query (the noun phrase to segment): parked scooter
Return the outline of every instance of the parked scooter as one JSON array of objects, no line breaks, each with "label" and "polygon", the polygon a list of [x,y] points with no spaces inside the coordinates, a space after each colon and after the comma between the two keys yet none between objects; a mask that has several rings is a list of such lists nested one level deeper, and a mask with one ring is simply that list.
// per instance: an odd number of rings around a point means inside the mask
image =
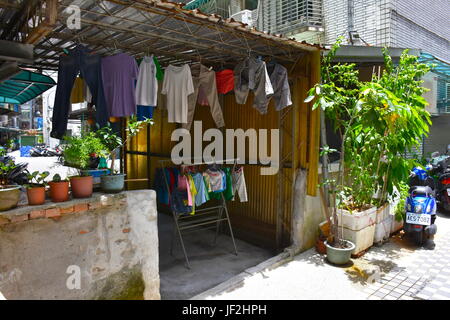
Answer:
[{"label": "parked scooter", "polygon": [[435,178],[436,182],[436,199],[439,207],[446,211],[450,211],[450,155],[441,155],[443,156],[438,156],[431,159],[431,164],[433,167],[432,174]]},{"label": "parked scooter", "polygon": [[433,169],[430,165],[425,169],[418,167],[414,168],[410,177],[410,187],[409,196],[406,200],[406,214],[404,228],[405,233],[413,238],[416,244],[420,246],[424,245],[425,241],[428,240],[428,247],[434,248],[433,238],[437,231],[437,227],[435,223],[436,217],[436,209],[437,205],[434,192],[434,181],[428,174],[428,170]]}]

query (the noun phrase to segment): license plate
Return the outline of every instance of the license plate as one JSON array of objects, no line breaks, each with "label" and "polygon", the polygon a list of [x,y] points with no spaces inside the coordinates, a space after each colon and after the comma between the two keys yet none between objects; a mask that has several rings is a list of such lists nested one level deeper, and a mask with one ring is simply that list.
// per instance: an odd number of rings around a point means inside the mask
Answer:
[{"label": "license plate", "polygon": [[447,189],[448,196],[450,196],[450,189]]},{"label": "license plate", "polygon": [[407,212],[406,217],[406,223],[412,224],[423,225],[427,226],[431,225],[431,215],[427,214],[419,214],[415,213]]}]

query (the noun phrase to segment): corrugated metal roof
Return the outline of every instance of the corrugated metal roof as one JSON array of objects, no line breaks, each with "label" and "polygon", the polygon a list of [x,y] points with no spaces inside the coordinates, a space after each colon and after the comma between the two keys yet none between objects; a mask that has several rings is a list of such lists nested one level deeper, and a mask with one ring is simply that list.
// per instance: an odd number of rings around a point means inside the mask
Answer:
[{"label": "corrugated metal roof", "polygon": [[[186,4],[156,0],[59,0],[58,20],[52,31],[42,40],[35,44],[35,65],[44,69],[56,69],[59,56],[66,49],[71,49],[79,42],[104,55],[126,52],[137,57],[150,53],[155,54],[163,64],[171,63],[176,64],[200,61],[211,64],[230,64],[251,54],[270,57],[274,57],[281,62],[295,62],[303,53],[323,49],[318,45],[313,45],[259,31],[233,19],[225,19],[215,14],[207,15],[198,10],[187,10],[182,7]],[[5,18],[4,23],[0,28],[3,34],[4,26],[12,23],[11,18],[21,7],[10,2],[0,1],[0,16]],[[70,6],[79,6],[81,14],[81,30],[70,29],[66,23],[70,15],[66,9]],[[23,35],[16,34],[15,39],[23,39]]]}]

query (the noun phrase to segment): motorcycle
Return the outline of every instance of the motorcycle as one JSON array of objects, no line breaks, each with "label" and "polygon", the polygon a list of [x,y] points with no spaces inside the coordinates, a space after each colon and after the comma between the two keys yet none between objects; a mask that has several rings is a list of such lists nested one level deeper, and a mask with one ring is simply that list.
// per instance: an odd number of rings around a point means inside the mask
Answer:
[{"label": "motorcycle", "polygon": [[[410,177],[410,186],[409,195],[406,201],[406,213],[404,227],[405,234],[412,237],[417,245],[422,246],[425,242],[425,240],[432,240],[437,231],[437,227],[435,223],[436,219],[436,211],[437,205],[434,192],[435,184],[433,178],[428,175],[428,171],[432,169],[432,166],[427,166],[426,170],[419,167],[414,168]],[[431,243],[434,248],[434,242],[431,242]]]},{"label": "motorcycle", "polygon": [[436,198],[439,206],[446,211],[450,211],[450,155],[443,155],[434,158],[430,161],[433,167],[433,174],[436,178],[437,185],[436,188]]}]

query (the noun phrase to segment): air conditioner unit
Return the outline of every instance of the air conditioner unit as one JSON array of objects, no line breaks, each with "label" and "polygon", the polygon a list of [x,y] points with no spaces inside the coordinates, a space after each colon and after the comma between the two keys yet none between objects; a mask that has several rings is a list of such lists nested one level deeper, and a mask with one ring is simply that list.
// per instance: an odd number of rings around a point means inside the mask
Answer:
[{"label": "air conditioner unit", "polygon": [[254,21],[252,13],[252,10],[243,10],[241,11],[236,13],[230,16],[230,18],[232,18],[237,21],[239,21],[243,23],[249,25],[247,26],[252,27],[256,21]]}]

